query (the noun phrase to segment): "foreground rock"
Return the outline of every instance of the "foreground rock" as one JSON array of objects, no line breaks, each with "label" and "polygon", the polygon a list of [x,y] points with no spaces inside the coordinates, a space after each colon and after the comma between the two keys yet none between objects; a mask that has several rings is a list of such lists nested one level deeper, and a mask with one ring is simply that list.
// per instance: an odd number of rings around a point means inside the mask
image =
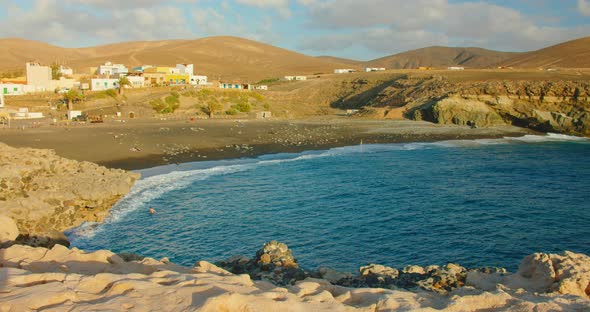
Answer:
[{"label": "foreground rock", "polygon": [[[62,231],[77,226],[86,221],[102,222],[114,203],[127,193],[139,175],[121,170],[108,169],[88,162],[80,162],[59,157],[52,150],[18,149],[0,143],[0,211],[4,216],[14,220],[20,233],[17,242],[40,246],[51,246],[56,243],[69,244]],[[0,218],[0,226],[10,222]]]},{"label": "foreground rock", "polygon": [[[29,311],[33,310],[72,311],[155,311],[399,311],[474,311],[483,310],[506,311],[585,311],[590,309],[590,299],[578,293],[580,287],[588,279],[589,256],[568,253],[561,255],[536,254],[526,258],[518,273],[509,275],[479,272],[476,279],[468,276],[468,280],[476,281],[473,285],[457,288],[444,295],[435,292],[413,291],[373,288],[350,288],[332,285],[326,280],[308,278],[291,286],[279,287],[264,281],[253,281],[247,274],[235,275],[212,264],[202,261],[192,268],[181,267],[170,263],[165,259],[159,261],[148,258],[127,262],[112,252],[102,251],[87,253],[57,245],[50,250],[18,245],[5,249],[0,249],[0,311]],[[373,266],[367,270],[376,274],[384,273],[395,274],[392,270]],[[535,292],[529,291],[521,285],[548,290]],[[414,267],[404,271],[421,274],[420,268]],[[555,276],[555,281],[548,286],[546,276]],[[545,270],[550,261],[554,271]],[[479,288],[478,284],[484,284],[489,290]]]}]

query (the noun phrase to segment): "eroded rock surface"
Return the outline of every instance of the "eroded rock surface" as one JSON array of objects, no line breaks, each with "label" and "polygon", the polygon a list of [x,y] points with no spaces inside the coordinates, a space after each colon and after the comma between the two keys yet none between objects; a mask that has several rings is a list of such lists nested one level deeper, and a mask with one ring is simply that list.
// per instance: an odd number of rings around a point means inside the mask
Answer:
[{"label": "eroded rock surface", "polygon": [[[470,286],[461,287],[444,294],[419,290],[412,291],[376,288],[350,288],[334,285],[325,280],[309,278],[284,287],[276,286],[265,281],[252,280],[247,274],[236,275],[210,263],[201,261],[193,268],[182,267],[170,263],[166,259],[158,260],[147,258],[127,262],[112,252],[102,251],[87,253],[57,245],[51,249],[15,245],[7,249],[0,249],[0,311],[33,311],[37,310],[74,311],[152,311],[156,310],[175,311],[586,311],[590,309],[590,298],[575,293],[579,290],[567,281],[581,282],[587,275],[588,256],[569,253],[549,256],[559,282],[551,287],[553,291],[537,293],[501,284],[489,291]],[[543,279],[532,278],[536,274],[530,268],[544,267],[548,259],[544,256],[533,255],[530,259],[525,259],[520,273],[512,274],[543,283]],[[373,267],[372,273],[394,273],[385,267],[379,268]],[[494,270],[485,269],[477,272],[486,275],[500,274]],[[458,267],[446,267],[447,272],[463,271]],[[570,285],[564,288],[552,288],[557,285]],[[401,272],[405,274],[422,274],[419,272]],[[435,267],[425,267],[424,271],[431,271]]]},{"label": "eroded rock surface", "polygon": [[21,235],[18,240],[22,243],[40,246],[51,246],[57,242],[67,244],[67,240],[62,232],[67,229],[77,226],[86,221],[100,222],[107,215],[112,205],[128,192],[140,175],[120,170],[110,169],[87,162],[80,162],[59,157],[53,151],[27,148],[16,148],[0,143],[0,212],[15,221]]}]

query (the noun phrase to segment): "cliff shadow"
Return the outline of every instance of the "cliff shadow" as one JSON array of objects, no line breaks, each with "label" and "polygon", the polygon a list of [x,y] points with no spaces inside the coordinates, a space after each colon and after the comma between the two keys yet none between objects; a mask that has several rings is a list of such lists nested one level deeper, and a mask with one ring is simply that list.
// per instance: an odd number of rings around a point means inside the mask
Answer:
[{"label": "cliff shadow", "polygon": [[398,80],[403,79],[407,79],[407,75],[401,75],[401,76],[381,82],[375,86],[360,92],[356,93],[357,89],[364,89],[363,86],[369,84],[368,80],[359,78],[350,82],[350,86],[346,86],[351,90],[340,95],[338,99],[330,103],[330,107],[340,109],[360,109],[367,105],[377,98],[386,96],[383,91],[394,84]]}]

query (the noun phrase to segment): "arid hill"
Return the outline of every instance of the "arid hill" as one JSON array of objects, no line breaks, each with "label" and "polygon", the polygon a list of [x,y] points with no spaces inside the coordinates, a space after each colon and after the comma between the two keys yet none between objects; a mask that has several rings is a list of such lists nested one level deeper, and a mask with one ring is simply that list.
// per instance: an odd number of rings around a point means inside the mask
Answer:
[{"label": "arid hill", "polygon": [[385,67],[389,69],[411,69],[421,67],[437,67],[460,66],[475,68],[487,68],[514,56],[518,53],[506,52],[502,52],[477,48],[444,47],[438,46],[434,46],[405,52],[373,60],[366,63],[367,66],[376,67]]},{"label": "arid hill", "polygon": [[196,40],[178,40],[135,42],[128,42],[85,48],[62,48],[39,42],[20,39],[0,39],[0,71],[7,71],[24,68],[24,63],[29,60],[37,60],[43,63],[49,64],[57,61],[73,67],[78,72],[86,71],[89,67],[96,66],[107,61],[134,66],[145,64],[160,65],[173,65],[177,63],[194,63],[196,73],[209,75],[211,79],[239,79],[254,82],[261,79],[272,78],[288,75],[331,73],[334,68],[342,67],[348,65],[313,57],[265,44],[245,39],[234,37],[210,37]]},{"label": "arid hill", "polygon": [[570,41],[535,51],[516,56],[503,62],[503,65],[508,66],[522,68],[590,68],[590,37],[587,37]]},{"label": "arid hill", "polygon": [[359,68],[364,64],[362,63],[364,62],[350,59],[336,57],[330,56],[318,56],[316,58],[335,63],[352,65],[350,66],[355,67],[359,67]]}]

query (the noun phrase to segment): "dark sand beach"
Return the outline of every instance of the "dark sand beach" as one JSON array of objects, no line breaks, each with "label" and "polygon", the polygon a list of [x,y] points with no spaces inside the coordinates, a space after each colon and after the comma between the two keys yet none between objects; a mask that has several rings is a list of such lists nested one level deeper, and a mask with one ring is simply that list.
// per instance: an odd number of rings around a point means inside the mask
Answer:
[{"label": "dark sand beach", "polygon": [[530,130],[508,126],[473,129],[464,126],[440,125],[430,123],[404,120],[371,120],[336,117],[293,120],[202,119],[164,120],[148,119],[120,121],[107,121],[98,124],[72,123],[56,126],[44,125],[36,128],[16,125],[9,129],[0,129],[0,142],[16,147],[30,147],[48,149],[54,149],[59,156],[82,161],[88,161],[109,167],[131,170],[169,164],[196,161],[250,157],[266,154],[323,149],[341,146],[364,144],[408,142],[422,142],[459,139],[494,138],[506,136],[520,136],[531,132]]}]

